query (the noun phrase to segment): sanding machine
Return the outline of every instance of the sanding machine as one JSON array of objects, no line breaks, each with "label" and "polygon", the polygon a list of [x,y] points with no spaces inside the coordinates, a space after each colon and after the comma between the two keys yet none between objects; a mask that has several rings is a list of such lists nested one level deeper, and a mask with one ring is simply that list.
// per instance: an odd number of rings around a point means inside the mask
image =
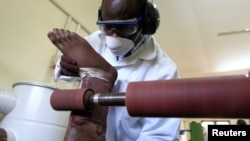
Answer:
[{"label": "sanding machine", "polygon": [[126,106],[128,113],[132,116],[157,117],[169,117],[202,118],[249,118],[250,116],[250,93],[250,77],[247,75],[232,75],[228,76],[221,76],[193,78],[189,78],[166,80],[147,81],[139,82],[130,82],[127,87],[126,92],[122,93],[96,93],[92,90],[87,88],[67,90],[62,90],[58,89],[53,92],[51,96],[50,103],[55,110],[67,111],[68,110],[90,110],[94,106]]}]

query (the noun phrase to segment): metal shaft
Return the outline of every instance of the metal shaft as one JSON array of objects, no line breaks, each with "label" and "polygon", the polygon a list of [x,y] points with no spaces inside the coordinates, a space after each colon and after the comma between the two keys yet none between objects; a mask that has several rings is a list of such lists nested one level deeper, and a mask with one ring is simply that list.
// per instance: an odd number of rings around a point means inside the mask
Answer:
[{"label": "metal shaft", "polygon": [[93,104],[95,105],[110,106],[125,106],[125,93],[109,93],[105,94],[94,94],[93,98],[92,101],[93,99]]}]

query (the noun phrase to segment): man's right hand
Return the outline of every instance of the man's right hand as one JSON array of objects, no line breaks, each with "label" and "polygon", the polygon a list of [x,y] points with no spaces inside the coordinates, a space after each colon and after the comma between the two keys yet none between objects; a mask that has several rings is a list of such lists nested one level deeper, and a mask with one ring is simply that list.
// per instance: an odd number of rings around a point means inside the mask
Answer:
[{"label": "man's right hand", "polygon": [[71,76],[79,76],[79,67],[76,62],[77,61],[75,61],[67,56],[65,55],[63,55],[62,54],[60,63],[61,67],[61,73],[62,75]]}]

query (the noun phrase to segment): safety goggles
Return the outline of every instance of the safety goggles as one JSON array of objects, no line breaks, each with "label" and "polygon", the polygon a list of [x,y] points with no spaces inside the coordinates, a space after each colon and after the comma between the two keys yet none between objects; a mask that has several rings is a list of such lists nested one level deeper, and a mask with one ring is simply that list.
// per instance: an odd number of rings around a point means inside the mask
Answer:
[{"label": "safety goggles", "polygon": [[103,21],[101,17],[99,17],[98,22],[97,20],[96,24],[99,25],[100,30],[106,34],[110,34],[114,31],[118,33],[119,34],[126,36],[132,35],[136,33],[138,29],[138,24],[141,20],[142,18],[140,15],[139,17],[131,19],[125,20],[111,20]]}]

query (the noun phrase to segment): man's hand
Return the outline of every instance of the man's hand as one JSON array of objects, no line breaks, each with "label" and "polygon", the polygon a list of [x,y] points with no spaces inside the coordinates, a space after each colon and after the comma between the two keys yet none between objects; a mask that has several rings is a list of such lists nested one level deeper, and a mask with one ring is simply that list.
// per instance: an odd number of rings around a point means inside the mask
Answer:
[{"label": "man's hand", "polygon": [[61,73],[62,75],[71,76],[79,76],[79,67],[76,62],[77,61],[75,61],[67,56],[65,55],[63,55],[62,54],[60,63],[61,67]]}]

